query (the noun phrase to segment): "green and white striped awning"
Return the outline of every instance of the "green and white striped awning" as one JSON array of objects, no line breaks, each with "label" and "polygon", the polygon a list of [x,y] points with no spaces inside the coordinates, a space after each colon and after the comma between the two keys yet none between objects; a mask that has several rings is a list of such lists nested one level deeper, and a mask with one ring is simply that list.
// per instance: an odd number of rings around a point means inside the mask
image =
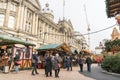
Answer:
[{"label": "green and white striped awning", "polygon": [[18,38],[13,37],[6,35],[0,34],[0,46],[4,45],[15,44],[22,44],[28,46],[35,46],[35,44],[22,40]]}]

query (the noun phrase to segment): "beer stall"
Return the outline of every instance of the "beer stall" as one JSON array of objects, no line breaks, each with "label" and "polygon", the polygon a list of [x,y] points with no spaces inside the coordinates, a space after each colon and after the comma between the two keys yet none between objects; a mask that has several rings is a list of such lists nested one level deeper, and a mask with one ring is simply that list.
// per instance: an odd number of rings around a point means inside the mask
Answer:
[{"label": "beer stall", "polygon": [[13,70],[14,70],[14,58],[17,52],[18,52],[20,56],[21,64],[19,66],[20,69],[23,69],[30,68],[32,64],[31,62],[32,60],[32,52],[33,48],[35,45],[31,43],[17,38],[6,35],[4,35],[0,34],[0,69],[3,70],[4,70],[5,65],[6,66],[8,67],[10,71]]}]

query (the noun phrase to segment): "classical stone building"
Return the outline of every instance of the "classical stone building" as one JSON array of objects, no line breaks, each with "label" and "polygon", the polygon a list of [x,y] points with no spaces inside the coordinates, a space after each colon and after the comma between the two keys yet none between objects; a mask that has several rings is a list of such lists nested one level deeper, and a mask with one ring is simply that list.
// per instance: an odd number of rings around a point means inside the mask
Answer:
[{"label": "classical stone building", "polygon": [[120,39],[120,34],[116,27],[114,27],[114,28],[111,35],[112,40],[119,39]]},{"label": "classical stone building", "polygon": [[0,0],[0,33],[3,34],[5,33],[6,34],[9,36],[11,36],[16,37],[29,42],[36,44],[36,47],[38,47],[44,44],[55,43],[64,43],[69,44],[73,41],[75,41],[71,44],[79,48],[80,45],[78,45],[79,42],[80,41],[74,38],[73,39],[74,31],[74,30],[70,20],[59,20],[58,23],[55,23],[54,20],[54,15],[52,14],[52,10],[49,9],[49,4],[46,4],[44,9],[41,9],[41,6],[39,0]]}]

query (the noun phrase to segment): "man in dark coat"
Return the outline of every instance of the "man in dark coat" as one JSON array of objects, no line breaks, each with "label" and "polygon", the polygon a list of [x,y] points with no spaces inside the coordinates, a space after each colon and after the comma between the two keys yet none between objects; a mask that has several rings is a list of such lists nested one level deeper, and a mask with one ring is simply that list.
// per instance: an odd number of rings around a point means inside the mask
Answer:
[{"label": "man in dark coat", "polygon": [[[38,57],[37,57],[37,51],[34,51],[32,56],[32,67],[34,68],[32,69],[32,75],[35,75],[35,73],[37,74],[40,74],[37,72],[37,65],[38,65]],[[35,72],[35,73],[34,72]]]},{"label": "man in dark coat", "polygon": [[91,67],[92,61],[90,57],[91,56],[87,56],[86,60],[87,66],[88,73],[89,72],[91,72]]}]

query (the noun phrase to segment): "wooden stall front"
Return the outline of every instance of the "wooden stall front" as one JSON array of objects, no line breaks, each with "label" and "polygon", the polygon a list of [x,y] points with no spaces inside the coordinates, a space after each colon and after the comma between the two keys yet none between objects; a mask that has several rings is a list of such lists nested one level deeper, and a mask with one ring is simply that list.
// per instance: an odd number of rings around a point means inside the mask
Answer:
[{"label": "wooden stall front", "polygon": [[12,70],[14,69],[14,58],[17,52],[19,53],[21,62],[22,62],[20,66],[19,64],[19,68],[23,69],[26,68],[30,68],[31,66],[32,54],[33,46],[35,46],[35,45],[26,41],[24,41],[20,39],[12,37],[5,35],[0,34],[0,69],[3,69],[4,66],[9,66],[9,69]]}]

